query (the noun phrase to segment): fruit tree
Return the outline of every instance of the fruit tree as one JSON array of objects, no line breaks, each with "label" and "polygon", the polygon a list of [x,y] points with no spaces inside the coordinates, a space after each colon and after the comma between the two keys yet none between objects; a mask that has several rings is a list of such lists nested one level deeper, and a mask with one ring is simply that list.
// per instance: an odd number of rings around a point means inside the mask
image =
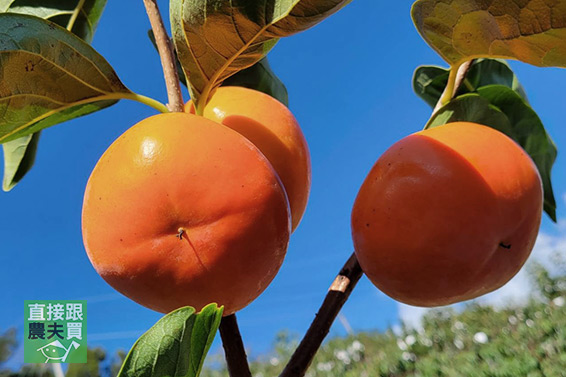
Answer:
[{"label": "fruit tree", "polygon": [[[138,339],[125,359],[118,376],[198,376],[216,333],[220,332],[231,377],[251,376],[235,314],[261,295],[282,267],[289,243],[305,212],[311,188],[311,158],[301,124],[289,108],[287,90],[271,69],[266,56],[279,40],[307,30],[346,7],[352,0],[169,0],[170,27],[166,27],[156,0],[142,0],[151,26],[148,36],[160,57],[168,100],[166,104],[128,89],[106,59],[90,45],[107,0],[0,0],[0,137],[5,159],[3,189],[10,192],[33,166],[40,134],[46,128],[111,107],[121,100],[138,101],[158,113],[140,121],[118,137],[100,157],[85,187],[81,222],[84,247],[95,271],[112,287],[135,302],[166,315]],[[379,289],[399,302],[426,307],[442,306],[475,298],[504,286],[523,266],[533,249],[543,215],[556,222],[556,205],[550,174],[558,151],[506,60],[516,60],[539,67],[566,67],[566,0],[491,0],[416,0],[411,9],[412,20],[423,39],[450,67],[420,66],[413,75],[413,89],[433,109],[429,118],[379,156],[360,188],[350,216],[354,251],[335,278],[313,322],[280,376],[304,376],[338,313],[363,274]],[[191,99],[183,98],[182,84],[187,88]]]}]

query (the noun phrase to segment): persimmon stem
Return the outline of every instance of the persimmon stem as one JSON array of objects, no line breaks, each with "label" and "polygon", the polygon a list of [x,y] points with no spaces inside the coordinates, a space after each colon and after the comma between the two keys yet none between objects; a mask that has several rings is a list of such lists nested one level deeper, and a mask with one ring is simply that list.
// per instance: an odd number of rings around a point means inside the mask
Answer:
[{"label": "persimmon stem", "polygon": [[249,367],[245,350],[238,326],[235,314],[233,314],[222,318],[220,325],[220,333],[225,354],[228,369],[230,377],[252,377]]},{"label": "persimmon stem", "polygon": [[342,268],[338,275],[332,284],[318,312],[304,337],[280,376],[281,377],[300,377],[304,376],[314,357],[328,333],[332,324],[336,318],[344,304],[350,295],[363,273],[355,254],[352,255]]},{"label": "persimmon stem", "polygon": [[155,38],[156,45],[161,59],[168,97],[168,107],[171,112],[183,112],[184,103],[182,95],[178,73],[176,68],[174,52],[171,42],[164,25],[156,0],[143,0]]}]

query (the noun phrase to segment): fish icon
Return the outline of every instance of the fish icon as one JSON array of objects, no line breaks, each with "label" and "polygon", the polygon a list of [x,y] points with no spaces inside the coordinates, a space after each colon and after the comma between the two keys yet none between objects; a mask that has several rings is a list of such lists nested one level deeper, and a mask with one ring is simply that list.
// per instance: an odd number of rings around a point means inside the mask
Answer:
[{"label": "fish icon", "polygon": [[70,345],[66,348],[59,340],[56,340],[44,346],[37,349],[37,351],[41,351],[46,358],[45,364],[52,360],[60,360],[65,363],[68,355],[73,348],[76,349],[81,345],[73,340]]}]

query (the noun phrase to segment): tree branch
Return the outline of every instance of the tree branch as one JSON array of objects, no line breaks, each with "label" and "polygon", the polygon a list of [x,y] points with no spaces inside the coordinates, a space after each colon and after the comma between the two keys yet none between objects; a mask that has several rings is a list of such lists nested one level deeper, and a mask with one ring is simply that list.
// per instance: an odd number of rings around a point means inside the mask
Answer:
[{"label": "tree branch", "polygon": [[175,62],[175,58],[171,42],[164,25],[156,0],[144,0],[144,4],[146,9],[155,38],[163,69],[169,102],[168,105],[169,110],[173,112],[183,112],[184,104]]},{"label": "tree branch", "polygon": [[220,326],[220,333],[225,354],[230,377],[250,377],[252,376],[248,365],[247,358],[241,336],[239,330],[235,314],[233,314],[222,318]]},{"label": "tree branch", "polygon": [[363,273],[355,255],[356,254],[352,254],[330,287],[325,299],[303,339],[295,351],[280,377],[300,377],[304,376],[315,355],[329,331],[332,324],[357,283],[361,277]]}]

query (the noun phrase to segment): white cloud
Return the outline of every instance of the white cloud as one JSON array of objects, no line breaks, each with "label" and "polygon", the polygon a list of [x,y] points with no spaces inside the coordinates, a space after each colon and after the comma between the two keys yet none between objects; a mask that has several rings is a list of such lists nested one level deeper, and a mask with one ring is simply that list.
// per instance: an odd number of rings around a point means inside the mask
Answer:
[{"label": "white cloud", "polygon": [[[524,267],[516,276],[503,287],[496,291],[479,298],[477,301],[497,307],[501,307],[511,304],[523,304],[532,292],[532,285],[528,273]],[[552,235],[547,233],[541,232],[538,237],[529,261],[535,260],[540,263],[551,272],[556,272],[556,267],[552,260],[552,255],[559,253],[566,255],[566,236],[562,231],[560,235]],[[399,303],[398,307],[400,319],[409,326],[415,328],[419,328],[422,316],[431,309],[415,307]],[[562,219],[559,223],[557,227],[559,231],[566,228],[566,219]],[[566,202],[566,194],[564,198]]]}]

